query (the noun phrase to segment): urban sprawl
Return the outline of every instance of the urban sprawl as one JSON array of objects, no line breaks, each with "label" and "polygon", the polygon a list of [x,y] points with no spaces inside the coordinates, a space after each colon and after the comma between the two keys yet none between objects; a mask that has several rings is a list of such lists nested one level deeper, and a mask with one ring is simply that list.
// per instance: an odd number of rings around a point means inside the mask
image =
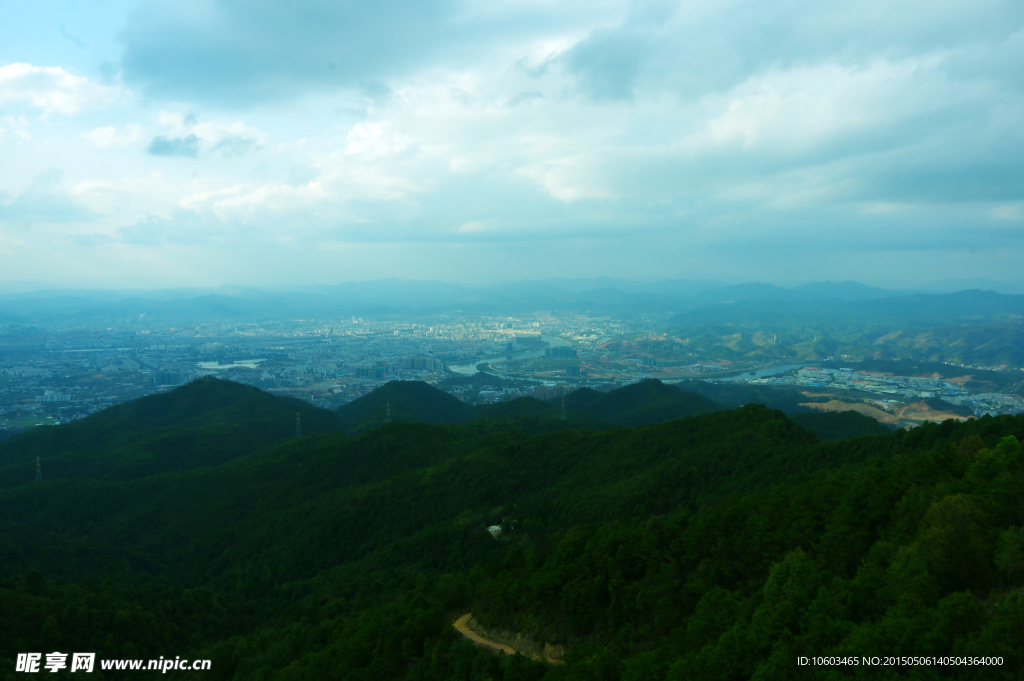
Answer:
[{"label": "urban sprawl", "polygon": [[[889,375],[848,368],[830,369],[800,364],[767,376],[747,376],[748,369],[764,369],[691,351],[688,341],[655,331],[654,319],[625,320],[577,315],[558,319],[542,312],[527,317],[466,319],[453,315],[402,321],[353,319],[142,328],[136,322],[108,329],[0,327],[0,430],[66,422],[89,415],[109,405],[168,389],[205,375],[252,385],[276,394],[294,396],[330,409],[353,400],[392,380],[424,380],[470,403],[486,403],[526,396],[549,399],[583,386],[604,390],[652,378],[673,382],[689,379],[722,380],[758,385],[797,386],[866,394],[885,402],[934,397],[972,409],[975,415],[1024,412],[1019,395],[969,392],[961,381],[931,377]],[[481,369],[503,379],[484,386],[467,379]]]}]

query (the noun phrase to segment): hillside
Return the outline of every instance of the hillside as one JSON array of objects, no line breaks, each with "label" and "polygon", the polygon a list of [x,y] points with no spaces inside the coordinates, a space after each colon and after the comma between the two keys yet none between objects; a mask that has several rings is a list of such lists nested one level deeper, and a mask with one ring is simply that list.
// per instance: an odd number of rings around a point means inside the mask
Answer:
[{"label": "hillside", "polygon": [[[618,426],[632,426],[647,425],[717,410],[722,408],[711,400],[695,393],[685,392],[673,386],[665,385],[654,378],[605,393],[601,393],[585,388],[566,395],[566,407],[583,413],[599,421]],[[550,400],[549,404],[560,404],[560,399]]]},{"label": "hillside", "polygon": [[810,431],[823,440],[836,440],[891,433],[892,429],[872,417],[853,411],[819,413],[807,412],[790,415],[789,418],[797,425]]},{"label": "hillside", "polygon": [[422,381],[391,381],[367,394],[337,409],[340,420],[351,430],[362,431],[383,424],[389,404],[393,422],[449,423],[461,423],[472,418],[472,408],[446,392],[437,389]]},{"label": "hillside", "polygon": [[792,290],[775,300],[746,297],[719,301],[687,310],[665,321],[665,330],[688,341],[689,348],[699,348],[703,354],[733,360],[819,361],[831,357],[963,364],[977,366],[1024,365],[1024,297],[976,290],[945,294],[915,294],[864,299],[800,300]]},{"label": "hillside", "polygon": [[724,408],[734,408],[753,403],[762,404],[770,408],[781,410],[788,414],[793,414],[810,411],[801,404],[809,401],[808,397],[802,394],[799,389],[783,388],[736,383],[718,382],[713,383],[696,380],[684,380],[674,385],[681,390],[701,395],[719,404]]},{"label": "hillside", "polygon": [[[960,669],[960,678],[1018,679],[1024,664],[1015,633],[1024,623],[1024,601],[1014,589],[1024,583],[1024,505],[1018,492],[1024,481],[1024,417],[985,418],[824,442],[777,411],[756,405],[677,418],[656,425],[585,431],[569,429],[529,436],[506,424],[550,413],[551,406],[527,400],[498,405],[514,418],[478,418],[461,425],[398,421],[354,435],[329,433],[280,440],[224,466],[200,467],[124,480],[78,477],[0,490],[0,612],[0,662],[12,664],[18,650],[95,649],[101,658],[166,654],[173,643],[177,655],[213,659],[214,679],[398,678],[562,681],[571,678],[655,679],[794,678],[798,655],[841,655],[888,645],[896,655],[999,655],[1003,665]],[[494,656],[469,644],[450,627],[453,617],[468,612],[487,630],[559,646],[565,665]],[[653,382],[632,391],[581,396],[592,408],[610,395],[606,413],[630,415],[625,395],[656,404],[686,394]],[[182,419],[159,415],[139,437],[219,411],[210,403],[203,412],[184,409]],[[824,425],[842,431],[856,415],[825,414]]]},{"label": "hillside", "polygon": [[[519,398],[507,402],[471,407],[445,392],[419,381],[392,381],[337,410],[337,414],[350,432],[363,432],[383,424],[389,406],[394,422],[465,423],[474,419],[513,419],[556,420],[561,416],[561,397],[545,402],[531,398]],[[584,387],[566,395],[567,420],[587,430],[603,426],[624,426],[647,425],[720,409],[719,405],[698,395],[684,392],[655,380],[650,380],[603,393]]]},{"label": "hillside", "polygon": [[170,392],[148,396],[108,408],[86,418],[63,426],[35,428],[0,442],[0,488],[28,483],[34,480],[36,456],[41,457],[44,480],[76,477],[121,480],[221,464],[274,443],[293,438],[296,432],[296,414],[300,415],[303,434],[342,431],[343,424],[334,414],[297,399],[274,396],[252,387],[208,377],[187,384]]}]

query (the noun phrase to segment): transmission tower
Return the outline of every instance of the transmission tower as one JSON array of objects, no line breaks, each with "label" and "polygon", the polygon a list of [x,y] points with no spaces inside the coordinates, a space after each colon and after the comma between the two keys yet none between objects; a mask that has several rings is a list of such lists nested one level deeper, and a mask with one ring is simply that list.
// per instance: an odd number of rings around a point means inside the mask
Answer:
[{"label": "transmission tower", "polygon": [[36,456],[36,471],[35,482],[42,482],[41,465],[40,457]]},{"label": "transmission tower", "polygon": [[565,406],[565,396],[563,393],[561,402],[561,406],[560,421],[567,421]]},{"label": "transmission tower", "polygon": [[295,438],[302,438],[301,417],[300,413],[296,412],[296,425]]},{"label": "transmission tower", "polygon": [[391,423],[392,421],[391,411],[390,406],[390,402],[387,402],[386,407],[385,423]]}]

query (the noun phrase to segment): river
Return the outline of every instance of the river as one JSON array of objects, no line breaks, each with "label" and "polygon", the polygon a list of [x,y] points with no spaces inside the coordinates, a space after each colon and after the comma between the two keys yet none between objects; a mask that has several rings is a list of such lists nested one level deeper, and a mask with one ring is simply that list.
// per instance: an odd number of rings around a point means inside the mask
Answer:
[{"label": "river", "polygon": [[[545,348],[522,351],[509,354],[503,354],[490,357],[478,358],[462,362],[449,364],[447,368],[461,375],[471,376],[477,373],[476,365],[499,360],[513,361],[543,356]],[[548,343],[548,347],[560,347],[571,346],[572,344],[558,337],[541,334],[541,340]]]}]

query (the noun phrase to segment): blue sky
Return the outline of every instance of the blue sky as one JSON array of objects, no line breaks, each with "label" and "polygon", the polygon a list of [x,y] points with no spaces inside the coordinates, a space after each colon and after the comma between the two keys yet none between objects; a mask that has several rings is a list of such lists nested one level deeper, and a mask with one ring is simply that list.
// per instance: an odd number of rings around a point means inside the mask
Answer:
[{"label": "blue sky", "polygon": [[68,286],[133,287],[308,284],[393,277],[470,282],[549,277],[706,278],[784,282],[852,279],[886,286],[906,286],[960,276],[1020,281],[1024,237],[1024,5],[1019,0],[792,2],[445,0],[354,2],[299,0],[185,0],[181,2],[0,0],[0,281],[28,280]]}]

